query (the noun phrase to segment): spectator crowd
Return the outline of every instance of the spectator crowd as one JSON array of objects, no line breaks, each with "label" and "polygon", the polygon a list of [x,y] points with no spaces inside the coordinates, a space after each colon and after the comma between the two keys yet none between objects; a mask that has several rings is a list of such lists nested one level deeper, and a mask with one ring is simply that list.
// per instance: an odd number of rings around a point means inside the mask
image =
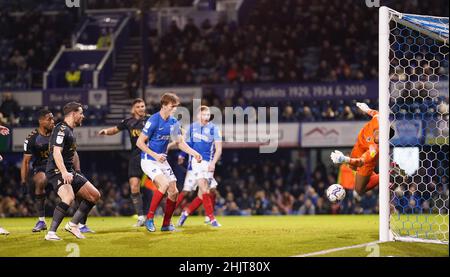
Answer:
[{"label": "spectator crowd", "polygon": [[0,11],[0,90],[11,89],[26,89],[42,86],[42,74],[55,56],[61,45],[68,45],[73,28],[74,22],[71,14],[65,14],[45,15],[39,12],[28,12],[21,15]]}]

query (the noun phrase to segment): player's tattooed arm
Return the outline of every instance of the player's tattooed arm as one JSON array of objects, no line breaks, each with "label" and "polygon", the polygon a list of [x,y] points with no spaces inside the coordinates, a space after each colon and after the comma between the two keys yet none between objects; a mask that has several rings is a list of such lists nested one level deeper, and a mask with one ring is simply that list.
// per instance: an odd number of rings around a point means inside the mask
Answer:
[{"label": "player's tattooed arm", "polygon": [[103,129],[98,132],[99,135],[114,135],[120,132],[119,128],[116,127],[118,126],[116,126],[112,127]]}]

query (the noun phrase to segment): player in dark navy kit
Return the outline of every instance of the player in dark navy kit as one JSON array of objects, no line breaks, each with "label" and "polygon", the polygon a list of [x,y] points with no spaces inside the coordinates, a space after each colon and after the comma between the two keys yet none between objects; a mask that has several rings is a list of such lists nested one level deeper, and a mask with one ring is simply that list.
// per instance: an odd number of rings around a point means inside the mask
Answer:
[{"label": "player in dark navy kit", "polygon": [[70,221],[66,225],[64,229],[80,239],[85,239],[84,235],[80,232],[79,225],[82,219],[86,217],[90,211],[100,198],[100,192],[85,178],[83,174],[75,171],[74,164],[74,158],[76,154],[76,138],[73,132],[74,128],[80,126],[84,118],[82,105],[75,102],[70,102],[64,106],[63,110],[64,116],[64,121],[56,125],[51,135],[49,145],[49,156],[46,169],[46,176],[48,181],[54,188],[61,200],[61,202],[57,205],[53,214],[53,219],[49,231],[44,238],[47,240],[61,240],[56,234],[57,229],[64,218],[70,206],[76,197],[82,200],[77,210]]},{"label": "player in dark navy kit", "polygon": [[45,199],[46,195],[45,188],[47,184],[47,180],[45,174],[46,167],[49,154],[49,141],[51,133],[55,125],[53,114],[48,110],[45,109],[38,112],[39,127],[31,132],[25,140],[24,143],[24,151],[21,172],[21,183],[25,190],[27,189],[27,182],[29,175],[30,166],[30,161],[32,161],[33,170],[32,171],[32,180],[35,185],[35,201],[38,217],[38,221],[32,231],[33,232],[39,232],[43,230],[47,230],[45,219]]},{"label": "player in dark navy kit", "polygon": [[128,131],[132,147],[129,159],[128,172],[129,183],[131,188],[131,197],[136,213],[138,216],[138,220],[135,226],[140,227],[145,225],[145,217],[143,209],[143,202],[140,189],[140,183],[143,173],[140,163],[141,159],[140,155],[141,151],[136,145],[137,140],[146,122],[150,116],[146,114],[146,108],[145,103],[142,99],[138,98],[133,101],[131,111],[132,116],[123,120],[121,123],[114,127],[103,129],[99,132],[99,135],[115,135],[124,130]]},{"label": "player in dark navy kit", "polygon": [[155,232],[154,215],[156,210],[165,194],[167,193],[166,207],[161,231],[174,231],[175,229],[171,221],[172,215],[175,209],[178,192],[176,185],[177,180],[172,169],[168,163],[166,154],[168,145],[171,139],[177,142],[179,149],[193,156],[199,163],[203,157],[199,153],[187,145],[182,135],[180,125],[177,119],[173,116],[179,103],[179,99],[174,93],[165,93],[161,98],[161,108],[159,112],[154,114],[148,119],[136,144],[142,151],[141,156],[141,166],[143,171],[154,183],[158,189],[154,192],[147,217],[146,227],[149,232]]}]

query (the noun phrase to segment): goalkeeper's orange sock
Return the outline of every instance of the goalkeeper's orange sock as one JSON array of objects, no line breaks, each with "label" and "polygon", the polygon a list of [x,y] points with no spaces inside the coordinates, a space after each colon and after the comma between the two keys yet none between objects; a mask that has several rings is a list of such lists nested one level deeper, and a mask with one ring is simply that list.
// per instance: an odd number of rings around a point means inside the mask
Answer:
[{"label": "goalkeeper's orange sock", "polygon": [[371,175],[368,183],[365,190],[366,192],[371,190],[377,186],[379,185],[379,174],[373,173]]}]

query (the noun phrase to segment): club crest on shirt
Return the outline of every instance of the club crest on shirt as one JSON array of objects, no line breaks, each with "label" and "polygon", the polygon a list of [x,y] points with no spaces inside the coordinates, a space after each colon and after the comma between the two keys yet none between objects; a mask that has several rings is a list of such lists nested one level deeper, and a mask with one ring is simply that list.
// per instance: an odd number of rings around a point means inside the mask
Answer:
[{"label": "club crest on shirt", "polygon": [[64,137],[59,135],[58,135],[56,139],[56,143],[61,144],[63,141]]},{"label": "club crest on shirt", "polygon": [[146,131],[150,128],[151,124],[150,120],[149,122],[148,120],[145,124],[144,128],[142,128]]}]

